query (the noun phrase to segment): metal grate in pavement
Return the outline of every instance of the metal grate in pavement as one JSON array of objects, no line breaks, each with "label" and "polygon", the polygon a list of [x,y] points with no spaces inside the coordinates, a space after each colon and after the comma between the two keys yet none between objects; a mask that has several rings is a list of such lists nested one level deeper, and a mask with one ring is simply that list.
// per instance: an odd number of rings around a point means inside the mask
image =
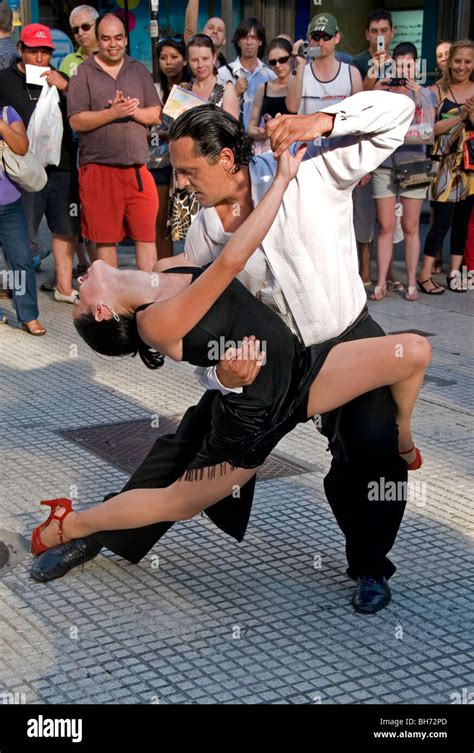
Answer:
[{"label": "metal grate in pavement", "polygon": [[[72,430],[60,430],[60,434],[127,473],[133,473],[145,458],[158,437],[176,431],[181,418],[178,414],[166,417],[160,416],[158,427],[153,426],[153,422],[150,418],[123,422],[90,426]],[[266,480],[293,476],[314,471],[315,466],[280,452],[274,452],[269,457],[259,472],[259,480]]]}]

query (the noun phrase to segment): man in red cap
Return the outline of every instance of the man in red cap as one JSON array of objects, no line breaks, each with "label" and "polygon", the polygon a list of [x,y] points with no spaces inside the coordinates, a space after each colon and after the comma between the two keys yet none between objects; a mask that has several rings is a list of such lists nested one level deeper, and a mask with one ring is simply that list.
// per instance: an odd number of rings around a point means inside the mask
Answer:
[{"label": "man in red cap", "polygon": [[27,128],[42,90],[42,86],[27,82],[25,64],[50,68],[43,75],[48,85],[56,86],[61,96],[59,102],[64,128],[59,165],[47,167],[48,180],[46,185],[41,191],[34,193],[23,192],[22,200],[27,219],[30,242],[35,242],[40,223],[44,214],[53,237],[52,248],[56,270],[55,300],[73,303],[77,294],[72,288],[72,274],[74,251],[80,228],[78,213],[79,203],[77,184],[76,151],[66,113],[66,94],[68,87],[68,77],[51,68],[50,62],[54,44],[48,26],[34,23],[23,27],[18,45],[20,60],[13,62],[9,68],[0,71],[0,100],[13,107],[18,112]]}]

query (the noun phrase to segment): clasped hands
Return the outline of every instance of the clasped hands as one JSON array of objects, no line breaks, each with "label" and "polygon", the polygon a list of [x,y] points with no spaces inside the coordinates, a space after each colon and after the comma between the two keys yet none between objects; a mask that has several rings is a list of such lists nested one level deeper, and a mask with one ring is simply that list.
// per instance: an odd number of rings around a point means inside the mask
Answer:
[{"label": "clasped hands", "polygon": [[109,99],[108,103],[110,106],[110,110],[114,118],[118,119],[130,117],[133,118],[139,108],[139,99],[137,98],[125,97],[122,91],[117,90],[114,99]]}]

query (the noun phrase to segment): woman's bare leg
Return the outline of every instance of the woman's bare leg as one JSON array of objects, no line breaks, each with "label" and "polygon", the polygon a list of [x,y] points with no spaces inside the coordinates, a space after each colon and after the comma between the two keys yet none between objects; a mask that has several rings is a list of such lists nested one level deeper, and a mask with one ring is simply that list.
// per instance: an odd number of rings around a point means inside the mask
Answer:
[{"label": "woman's bare leg", "polygon": [[[215,478],[208,478],[207,468],[203,468],[203,479],[196,481],[179,480],[168,487],[153,489],[137,489],[124,492],[83,512],[74,512],[65,518],[63,527],[64,541],[84,537],[103,530],[116,530],[141,527],[161,521],[175,521],[188,519],[220,500],[230,495],[240,496],[240,488],[254,476],[258,469],[234,469],[226,462],[224,474],[220,474],[221,468],[217,465]],[[47,528],[41,532],[41,539],[45,546],[56,546],[58,542],[58,524],[53,520]]]},{"label": "woman's bare leg", "polygon": [[[383,386],[390,386],[397,408],[397,420],[399,431],[399,451],[403,452],[410,449],[413,444],[411,429],[411,417],[423,380],[425,370],[430,361],[431,347],[427,338],[411,334],[402,334],[389,336],[364,339],[338,344],[330,352],[324,365],[310,389],[308,405],[308,416],[325,413],[348,402],[362,394]],[[407,455],[404,459],[410,462],[413,458]]]}]

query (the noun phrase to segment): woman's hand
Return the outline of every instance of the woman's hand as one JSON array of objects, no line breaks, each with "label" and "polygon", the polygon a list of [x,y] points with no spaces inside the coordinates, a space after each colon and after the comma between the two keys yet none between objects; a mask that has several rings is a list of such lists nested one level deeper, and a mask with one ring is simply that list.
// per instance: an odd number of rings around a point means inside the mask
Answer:
[{"label": "woman's hand", "polygon": [[302,142],[298,147],[293,156],[287,149],[282,153],[278,159],[278,163],[276,177],[282,179],[288,184],[296,175],[307,148],[307,144]]},{"label": "woman's hand", "polygon": [[406,84],[406,88],[416,93],[419,93],[422,89],[423,88],[421,85],[417,84],[415,80],[410,78],[407,78]]}]

